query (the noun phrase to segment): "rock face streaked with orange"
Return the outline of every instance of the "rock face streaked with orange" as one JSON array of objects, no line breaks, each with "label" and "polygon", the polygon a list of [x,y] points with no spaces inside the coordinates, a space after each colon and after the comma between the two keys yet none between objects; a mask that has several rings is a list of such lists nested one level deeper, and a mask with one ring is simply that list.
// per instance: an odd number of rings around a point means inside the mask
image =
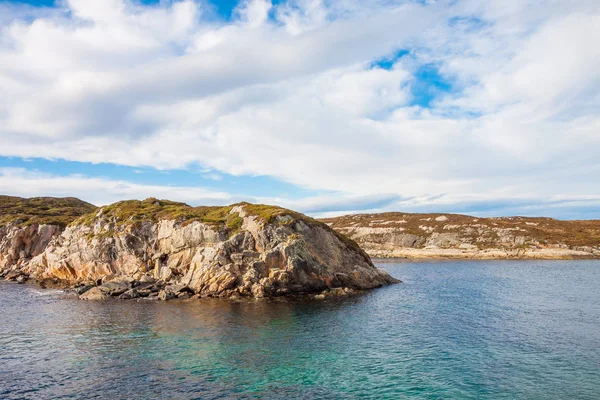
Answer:
[{"label": "rock face streaked with orange", "polygon": [[[158,282],[165,287],[177,287],[174,293],[181,293],[183,288],[201,296],[216,296],[267,297],[293,294],[314,293],[335,289],[357,290],[375,288],[398,281],[374,266],[368,255],[352,241],[335,232],[324,224],[292,211],[277,208],[266,217],[252,214],[252,205],[243,203],[226,209],[228,214],[221,218],[229,220],[234,217],[235,226],[230,227],[200,220],[180,221],[174,218],[151,215],[132,216],[124,221],[117,218],[119,204],[111,205],[112,214],[98,208],[92,214],[73,222],[64,229],[58,226],[33,224],[29,226],[6,224],[0,229],[0,267],[5,275],[18,272],[37,281],[56,280],[69,285],[88,283],[95,285],[113,281],[126,282],[125,286],[105,290],[103,285],[87,294],[102,298],[104,294],[133,296],[140,291],[130,292],[142,280]],[[154,208],[162,210],[160,200],[150,199]]]}]

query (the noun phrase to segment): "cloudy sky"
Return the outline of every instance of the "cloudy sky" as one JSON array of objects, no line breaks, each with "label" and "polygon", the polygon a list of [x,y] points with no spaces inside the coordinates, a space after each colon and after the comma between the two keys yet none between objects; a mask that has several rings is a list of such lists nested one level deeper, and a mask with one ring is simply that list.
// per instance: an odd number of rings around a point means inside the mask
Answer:
[{"label": "cloudy sky", "polygon": [[600,0],[435,0],[427,1],[387,0],[193,0],[171,1],[108,0],[0,0],[0,193],[23,196],[76,196],[99,205],[123,199],[155,197],[184,201],[190,204],[227,204],[243,200],[283,205],[317,216],[379,211],[456,212],[478,215],[543,215],[561,218],[600,218]]}]

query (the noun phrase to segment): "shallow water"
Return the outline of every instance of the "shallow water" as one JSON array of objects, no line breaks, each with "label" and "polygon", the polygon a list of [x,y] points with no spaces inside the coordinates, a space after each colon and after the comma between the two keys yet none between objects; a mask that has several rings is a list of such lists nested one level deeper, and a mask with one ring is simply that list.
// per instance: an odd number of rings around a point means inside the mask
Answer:
[{"label": "shallow water", "polygon": [[223,300],[206,300],[182,302],[141,302],[127,301],[85,302],[65,297],[60,291],[43,290],[32,286],[0,283],[0,399],[136,399],[159,398],[182,399],[276,398],[331,399],[352,398],[483,399],[600,399],[600,261],[450,261],[442,262],[379,262],[379,266],[405,282],[350,298],[319,301],[263,301],[236,303]]}]

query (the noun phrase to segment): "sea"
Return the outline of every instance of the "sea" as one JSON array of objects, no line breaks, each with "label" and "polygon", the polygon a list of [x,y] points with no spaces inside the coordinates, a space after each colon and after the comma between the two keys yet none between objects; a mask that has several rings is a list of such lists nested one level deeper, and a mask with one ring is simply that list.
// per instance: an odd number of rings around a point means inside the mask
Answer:
[{"label": "sea", "polygon": [[218,299],[161,302],[112,300],[101,302],[80,301],[61,291],[4,282],[0,283],[0,399],[545,399],[600,399],[600,261],[438,261],[376,260],[376,265],[404,282],[348,297],[313,300],[305,298],[241,301]]}]

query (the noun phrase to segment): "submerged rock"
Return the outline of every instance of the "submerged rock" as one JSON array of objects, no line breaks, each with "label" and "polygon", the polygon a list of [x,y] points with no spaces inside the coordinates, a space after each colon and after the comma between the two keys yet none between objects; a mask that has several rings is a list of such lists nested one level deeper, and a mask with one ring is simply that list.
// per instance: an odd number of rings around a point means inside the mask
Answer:
[{"label": "submerged rock", "polygon": [[120,202],[80,218],[52,236],[43,248],[10,262],[20,273],[29,275],[35,279],[58,279],[68,285],[80,285],[77,291],[82,299],[102,299],[110,297],[133,298],[142,297],[166,300],[198,295],[204,297],[269,297],[295,294],[314,293],[340,288],[332,293],[345,294],[344,288],[358,290],[375,288],[399,281],[374,267],[369,257],[357,244],[324,224],[298,213],[280,208],[242,203],[234,206],[193,208],[183,204],[149,199],[144,201]]}]

